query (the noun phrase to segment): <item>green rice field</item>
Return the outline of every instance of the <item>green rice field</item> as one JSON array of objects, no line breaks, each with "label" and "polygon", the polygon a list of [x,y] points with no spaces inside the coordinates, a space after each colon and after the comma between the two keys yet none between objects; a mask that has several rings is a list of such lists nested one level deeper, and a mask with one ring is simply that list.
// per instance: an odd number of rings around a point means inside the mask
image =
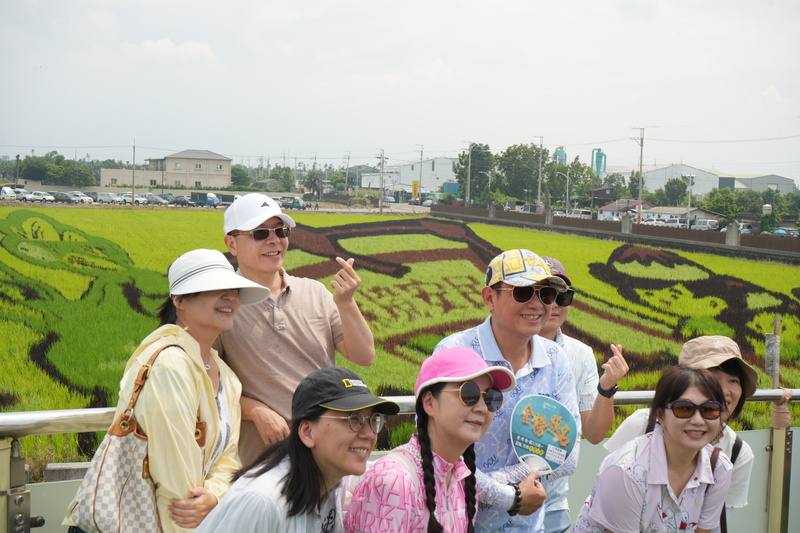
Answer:
[{"label": "green rice field", "polygon": [[[773,316],[782,317],[782,385],[800,387],[800,268],[787,264],[632,245],[551,232],[414,217],[312,213],[294,213],[299,227],[292,233],[286,267],[290,273],[316,278],[327,284],[337,269],[335,255],[351,256],[363,281],[356,298],[375,335],[378,358],[372,367],[355,369],[380,393],[409,395],[418,366],[443,336],[481,321],[487,314],[480,296],[484,267],[499,250],[522,247],[562,260],[578,292],[566,332],[593,346],[599,363],[608,355],[608,343],[622,343],[632,371],[621,384],[621,389],[652,389],[662,368],[674,363],[683,341],[699,334],[725,334],[737,339],[748,362],[763,369],[764,335],[771,331]],[[115,405],[118,384],[126,360],[141,339],[157,326],[154,312],[167,293],[166,270],[174,257],[197,247],[224,249],[221,210],[62,208],[0,208],[0,334],[4,340],[0,368],[0,411],[23,411]],[[92,434],[76,439],[74,435],[24,438],[25,454],[42,462],[71,460],[90,452],[97,439]],[[736,425],[742,429],[768,426],[768,405],[749,405]],[[766,374],[760,372],[760,386],[770,386]]]}]

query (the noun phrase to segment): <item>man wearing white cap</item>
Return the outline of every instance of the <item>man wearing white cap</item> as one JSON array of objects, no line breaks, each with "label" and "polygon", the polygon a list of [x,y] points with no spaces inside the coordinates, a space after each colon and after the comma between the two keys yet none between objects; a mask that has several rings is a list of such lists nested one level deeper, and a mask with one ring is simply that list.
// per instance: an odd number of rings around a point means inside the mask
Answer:
[{"label": "man wearing white cap", "polygon": [[350,361],[360,365],[371,365],[375,356],[373,336],[353,297],[360,280],[353,267],[353,259],[335,258],[341,267],[332,281],[333,295],[319,281],[288,275],[282,267],[289,243],[288,236],[296,221],[281,211],[277,203],[265,194],[251,193],[236,199],[224,214],[225,242],[231,254],[236,257],[241,275],[268,288],[271,294],[267,299],[239,314],[233,329],[221,336],[221,344],[226,360],[242,382],[242,425],[240,443],[240,455],[245,466],[255,460],[267,446],[288,436],[292,395],[298,383],[315,369],[334,366],[336,349]]},{"label": "man wearing white cap", "polygon": [[[475,444],[476,468],[490,475],[498,470],[519,464],[510,436],[511,414],[519,398],[532,394],[546,395],[562,403],[575,419],[578,435],[581,428],[575,384],[567,356],[558,344],[539,336],[559,293],[566,291],[566,284],[560,277],[553,275],[547,263],[530,250],[517,249],[503,252],[489,263],[481,295],[490,315],[482,324],[446,337],[435,348],[467,347],[478,353],[491,365],[504,366],[513,372],[517,380],[515,388],[503,394],[509,407],[498,410],[488,432]],[[480,505],[475,525],[475,531],[510,531],[543,532],[545,510],[541,507],[529,516],[519,516],[520,484],[510,505],[501,504],[500,491],[479,485]],[[546,482],[572,474],[577,463],[579,442],[575,442],[574,450],[559,469],[541,479]]]}]

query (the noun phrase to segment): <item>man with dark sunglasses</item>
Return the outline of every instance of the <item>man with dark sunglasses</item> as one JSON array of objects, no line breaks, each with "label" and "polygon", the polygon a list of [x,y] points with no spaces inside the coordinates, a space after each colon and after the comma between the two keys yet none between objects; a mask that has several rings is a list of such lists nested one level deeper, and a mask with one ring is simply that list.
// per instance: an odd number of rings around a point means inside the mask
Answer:
[{"label": "man with dark sunglasses", "polygon": [[353,297],[361,281],[353,267],[353,259],[335,258],[341,268],[332,281],[333,294],[317,280],[292,276],[286,273],[283,266],[288,248],[290,234],[296,223],[274,200],[264,194],[252,193],[235,200],[224,214],[225,245],[236,258],[241,275],[270,289],[270,297],[238,315],[233,330],[220,337],[223,356],[242,382],[242,425],[240,434],[239,451],[243,464],[248,464],[257,458],[267,446],[288,436],[292,396],[298,383],[316,369],[335,366],[335,354],[337,350],[350,361],[360,365],[371,365],[375,356],[373,335]]},{"label": "man with dark sunglasses", "polygon": [[[543,326],[540,335],[555,342],[563,348],[568,358],[575,382],[583,436],[594,445],[600,443],[610,429],[614,419],[613,399],[619,380],[627,374],[628,367],[622,354],[622,345],[611,345],[612,356],[602,367],[604,371],[602,377],[599,376],[593,349],[584,343],[563,333],[561,329],[568,317],[569,308],[573,301],[575,291],[564,267],[561,262],[553,257],[542,257],[548,265],[552,274],[562,279],[568,286],[567,291],[557,295],[548,320]],[[548,495],[545,504],[545,533],[560,533],[570,530],[571,520],[567,496],[569,487],[566,476],[545,485]]]},{"label": "man with dark sunglasses", "polygon": [[[529,250],[518,249],[505,251],[490,262],[481,294],[490,316],[480,325],[451,335],[442,340],[436,348],[467,347],[478,353],[491,365],[499,365],[510,369],[517,378],[516,388],[504,394],[505,402],[497,411],[489,430],[475,446],[477,468],[488,474],[520,464],[510,440],[510,419],[514,406],[520,397],[531,394],[545,395],[563,403],[572,414],[580,432],[580,420],[574,380],[567,357],[559,345],[539,335],[559,295],[566,291],[567,285],[560,277],[554,276],[543,259]],[[544,517],[543,506],[529,516],[518,516],[515,507],[510,508],[502,504],[504,495],[494,487],[482,487],[479,476],[480,506],[476,521],[476,531],[531,531],[540,532],[544,530]],[[575,451],[560,469],[547,476],[542,476],[543,481],[569,475],[574,471],[578,456],[576,443]]]}]

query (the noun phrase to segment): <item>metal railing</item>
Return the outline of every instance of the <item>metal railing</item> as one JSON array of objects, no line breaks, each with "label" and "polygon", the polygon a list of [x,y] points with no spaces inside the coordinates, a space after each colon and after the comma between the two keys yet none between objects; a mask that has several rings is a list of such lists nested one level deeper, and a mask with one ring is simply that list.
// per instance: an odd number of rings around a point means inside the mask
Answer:
[{"label": "metal railing", "polygon": [[[38,527],[45,523],[44,517],[31,517],[31,491],[27,484],[24,459],[18,439],[25,436],[105,431],[112,423],[115,408],[94,408],[25,412],[0,413],[0,533],[28,533],[32,527]],[[772,429],[767,450],[769,454],[767,528],[768,533],[788,533],[790,481],[792,464],[792,430]],[[654,391],[620,391],[613,397],[617,406],[646,404],[652,400]],[[783,397],[783,389],[759,389],[746,401],[772,401]],[[410,414],[414,412],[415,401],[413,396],[386,396],[401,406],[400,414]],[[791,389],[790,402],[800,402],[800,389]]]},{"label": "metal railing", "polygon": [[[113,420],[114,408],[92,408],[88,409],[57,410],[5,413],[0,413],[0,437],[20,437],[24,436],[104,431],[110,426]],[[619,391],[614,397],[615,406],[648,404],[652,399],[654,391]],[[758,389],[747,401],[752,402],[777,400],[783,396],[782,389]],[[385,398],[400,404],[400,414],[412,414],[414,410],[414,396],[386,396]],[[792,389],[791,401],[800,401],[800,389]]]}]

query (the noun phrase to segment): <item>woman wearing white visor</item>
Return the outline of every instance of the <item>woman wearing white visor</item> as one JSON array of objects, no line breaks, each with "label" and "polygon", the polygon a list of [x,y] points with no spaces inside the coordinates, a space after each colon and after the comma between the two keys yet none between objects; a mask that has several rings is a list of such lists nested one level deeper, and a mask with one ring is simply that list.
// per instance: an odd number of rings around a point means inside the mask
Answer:
[{"label": "woman wearing white visor", "polygon": [[236,274],[222,253],[215,250],[198,249],[183,254],[171,264],[168,274],[170,294],[159,311],[160,327],[145,338],[129,359],[121,383],[116,416],[126,410],[140,368],[157,354],[133,410],[139,433],[146,435],[149,473],[154,483],[156,504],[161,531],[165,533],[194,530],[229,488],[231,475],[241,468],[236,447],[239,434],[241,385],[235,375],[211,347],[222,331],[230,330],[240,305],[255,304],[267,296],[267,289]]}]

